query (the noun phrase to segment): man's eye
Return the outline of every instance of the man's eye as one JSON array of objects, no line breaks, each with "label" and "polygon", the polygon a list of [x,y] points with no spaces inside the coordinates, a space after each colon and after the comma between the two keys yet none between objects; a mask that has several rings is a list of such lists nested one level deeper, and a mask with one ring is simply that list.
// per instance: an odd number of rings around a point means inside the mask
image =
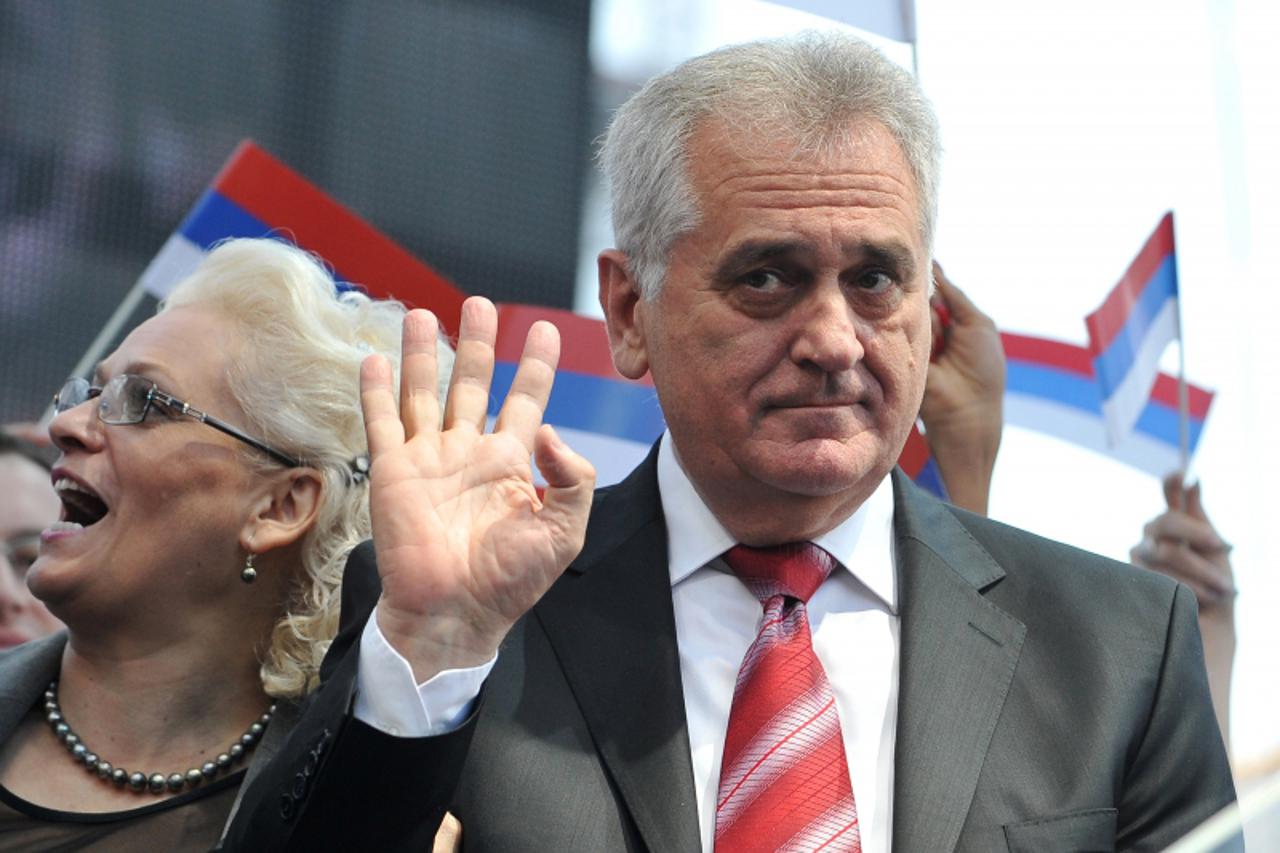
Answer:
[{"label": "man's eye", "polygon": [[856,282],[858,288],[866,292],[881,293],[893,286],[894,278],[884,271],[874,270],[859,276]]},{"label": "man's eye", "polygon": [[758,270],[747,274],[740,280],[744,285],[754,291],[763,292],[775,292],[784,286],[785,282],[779,274],[771,270]]}]

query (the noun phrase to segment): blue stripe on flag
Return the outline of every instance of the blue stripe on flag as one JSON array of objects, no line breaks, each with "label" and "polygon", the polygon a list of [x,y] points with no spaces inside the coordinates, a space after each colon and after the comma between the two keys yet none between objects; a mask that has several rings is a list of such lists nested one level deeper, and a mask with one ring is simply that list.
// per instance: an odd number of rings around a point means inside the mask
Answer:
[{"label": "blue stripe on flag", "polygon": [[[553,390],[544,417],[547,423],[649,444],[662,434],[666,425],[654,389],[649,386],[631,384],[573,372],[561,371],[556,374]],[[498,362],[495,366],[490,395],[490,415],[496,415],[501,401],[505,399],[515,374],[516,364],[508,362]]]},{"label": "blue stripe on flag", "polygon": [[1167,300],[1177,296],[1177,281],[1175,255],[1170,254],[1163,261],[1144,289],[1137,303],[1132,307],[1124,326],[1111,343],[1094,361],[1094,368],[1104,398],[1108,397],[1119,388],[1135,361],[1136,354],[1153,321]]},{"label": "blue stripe on flag", "polygon": [[234,237],[263,237],[272,234],[273,228],[250,214],[238,205],[213,190],[207,190],[178,229],[188,239],[207,252],[218,241]]},{"label": "blue stripe on flag", "polygon": [[[211,189],[205,192],[179,227],[178,232],[205,252],[218,242],[231,238],[250,238],[273,237],[287,239],[293,243],[293,238],[286,227],[270,225],[254,216],[233,201]],[[337,270],[332,270],[339,292],[359,288],[342,278]]]},{"label": "blue stripe on flag", "polygon": [[941,475],[934,458],[930,457],[922,468],[917,474],[913,481],[917,485],[943,500],[949,500]]},{"label": "blue stripe on flag", "polygon": [[1098,385],[1090,378],[1048,367],[1010,360],[1007,364],[1007,392],[1017,393],[1049,400],[1100,416],[1102,410]]},{"label": "blue stripe on flag", "polygon": [[[1174,447],[1180,446],[1179,427],[1179,415],[1177,410],[1160,403],[1149,401],[1138,418],[1134,429]],[[1197,446],[1205,422],[1189,415],[1188,422],[1189,449],[1193,451]]]},{"label": "blue stripe on flag", "polygon": [[[1067,406],[1102,419],[1102,407],[1097,384],[1077,375],[1047,367],[1010,360],[1007,364],[1007,392],[1040,399]],[[1179,446],[1178,410],[1149,399],[1135,425],[1135,430],[1175,448]],[[1195,450],[1206,421],[1193,416],[1189,418],[1189,448]]]}]

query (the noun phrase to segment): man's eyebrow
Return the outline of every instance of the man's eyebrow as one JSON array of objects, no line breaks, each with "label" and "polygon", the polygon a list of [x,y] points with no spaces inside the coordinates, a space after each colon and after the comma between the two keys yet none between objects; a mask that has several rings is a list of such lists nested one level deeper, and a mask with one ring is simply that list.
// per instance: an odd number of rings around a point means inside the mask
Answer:
[{"label": "man's eyebrow", "polygon": [[847,254],[859,256],[864,262],[887,266],[909,278],[915,274],[917,264],[913,251],[906,244],[895,241],[883,243],[860,243],[843,247]]},{"label": "man's eyebrow", "polygon": [[730,274],[736,271],[751,268],[759,264],[787,256],[792,256],[810,251],[811,247],[801,241],[768,241],[750,240],[735,247],[716,264],[717,274]]},{"label": "man's eyebrow", "polygon": [[[722,277],[728,277],[739,271],[753,268],[760,264],[785,258],[809,254],[815,251],[814,247],[802,240],[749,240],[735,247],[716,264],[716,273]],[[847,257],[857,258],[859,263],[869,263],[887,266],[908,276],[914,275],[917,266],[914,252],[907,244],[896,240],[884,242],[860,242],[844,244],[841,248]]]}]

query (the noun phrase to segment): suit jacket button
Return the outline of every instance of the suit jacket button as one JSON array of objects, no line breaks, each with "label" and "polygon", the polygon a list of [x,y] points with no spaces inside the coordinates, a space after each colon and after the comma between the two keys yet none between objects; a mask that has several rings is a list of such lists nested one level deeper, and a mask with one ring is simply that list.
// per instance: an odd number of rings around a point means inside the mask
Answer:
[{"label": "suit jacket button", "polygon": [[282,819],[289,822],[293,817],[295,813],[295,805],[294,798],[287,793],[281,796],[280,805],[280,814]]},{"label": "suit jacket button", "polygon": [[306,799],[308,783],[307,777],[304,773],[300,772],[295,775],[292,793],[292,797],[297,800]]}]

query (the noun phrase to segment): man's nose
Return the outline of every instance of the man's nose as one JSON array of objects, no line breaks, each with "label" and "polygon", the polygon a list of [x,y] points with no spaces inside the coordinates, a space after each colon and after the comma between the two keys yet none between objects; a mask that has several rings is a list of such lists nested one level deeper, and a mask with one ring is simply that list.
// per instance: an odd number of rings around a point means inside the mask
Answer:
[{"label": "man's nose", "polygon": [[792,359],[800,364],[812,364],[829,374],[852,369],[863,356],[864,350],[860,336],[859,319],[838,280],[833,277],[828,281],[821,281],[792,312],[797,324],[792,349]]}]

